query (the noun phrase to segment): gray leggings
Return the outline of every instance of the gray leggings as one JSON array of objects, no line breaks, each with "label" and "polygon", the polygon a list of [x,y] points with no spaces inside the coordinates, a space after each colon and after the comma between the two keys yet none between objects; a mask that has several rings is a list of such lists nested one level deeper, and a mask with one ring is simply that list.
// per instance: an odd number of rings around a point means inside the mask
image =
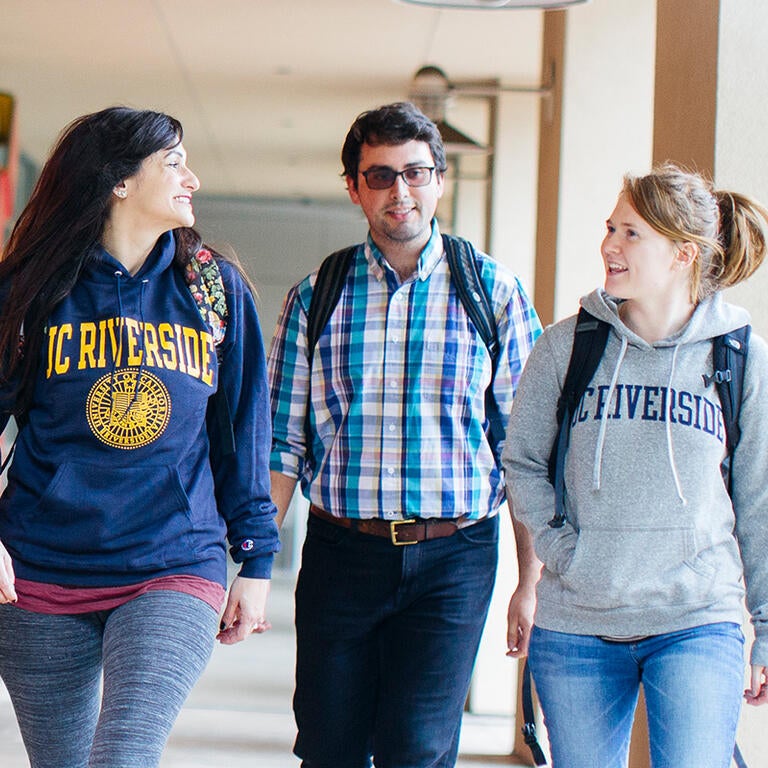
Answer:
[{"label": "gray leggings", "polygon": [[205,667],[212,652],[218,619],[215,611],[200,599],[179,592],[154,590],[109,611],[74,615],[47,615],[22,610],[7,604],[0,605],[0,675],[8,689],[32,768],[153,768],[157,766],[170,732],[185,699]]}]

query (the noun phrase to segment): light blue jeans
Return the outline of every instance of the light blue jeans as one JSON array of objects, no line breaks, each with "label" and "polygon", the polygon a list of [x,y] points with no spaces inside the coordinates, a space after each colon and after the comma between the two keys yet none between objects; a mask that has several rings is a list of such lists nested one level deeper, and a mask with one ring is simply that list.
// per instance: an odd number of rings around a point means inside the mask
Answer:
[{"label": "light blue jeans", "polygon": [[728,768],[731,762],[744,687],[744,637],[738,624],[716,623],[627,643],[610,642],[596,637],[555,632],[534,627],[530,643],[529,662],[548,732],[553,768],[626,768],[631,730],[641,682],[645,693],[653,768]]}]

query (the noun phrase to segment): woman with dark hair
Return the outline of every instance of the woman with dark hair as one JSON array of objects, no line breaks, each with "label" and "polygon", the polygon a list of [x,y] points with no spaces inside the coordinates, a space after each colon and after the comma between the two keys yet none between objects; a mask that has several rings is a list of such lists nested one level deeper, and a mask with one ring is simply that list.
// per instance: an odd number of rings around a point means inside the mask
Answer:
[{"label": "woman with dark hair", "polygon": [[[715,381],[734,378],[741,367],[720,365],[712,350],[724,335],[738,347],[737,333],[750,322],[746,309],[725,302],[721,291],[750,277],[766,257],[768,209],[742,194],[715,189],[704,177],[667,163],[642,176],[626,176],[601,247],[606,286],[581,299],[582,307],[609,331],[604,353],[573,414],[563,476],[564,492],[549,482],[549,456],[558,430],[556,412],[574,342],[575,316],[547,328],[530,355],[512,409],[503,459],[514,511],[530,531],[543,566],[528,659],[542,706],[555,768],[620,768],[627,765],[631,729],[641,683],[645,696],[653,768],[727,768],[731,761],[742,699],[753,706],[768,703],[768,346],[754,333],[748,341],[739,416],[740,437],[728,460],[733,437]],[[742,627],[744,593],[755,632],[746,676]]]},{"label": "woman with dark hair", "polygon": [[[0,500],[0,674],[9,692],[33,768],[156,766],[180,707],[208,661],[215,637],[227,645],[269,628],[265,614],[272,560],[278,546],[267,469],[271,432],[263,343],[252,292],[237,267],[203,246],[194,228],[192,198],[200,183],[188,167],[180,123],[166,114],[115,107],[76,119],[62,134],[12,232],[0,265],[0,427],[13,415],[19,427],[6,489]],[[213,393],[227,405],[237,451],[228,450],[207,414]],[[226,538],[240,572],[226,594]],[[206,275],[210,275],[210,302],[201,294]]]}]

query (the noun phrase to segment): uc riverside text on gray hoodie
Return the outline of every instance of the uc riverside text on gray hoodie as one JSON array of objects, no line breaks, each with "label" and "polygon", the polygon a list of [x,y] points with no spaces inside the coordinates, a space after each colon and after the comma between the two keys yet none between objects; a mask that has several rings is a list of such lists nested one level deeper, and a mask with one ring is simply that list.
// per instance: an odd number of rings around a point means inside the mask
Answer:
[{"label": "uc riverside text on gray hoodie", "polygon": [[740,424],[743,433],[733,459],[733,500],[729,496],[719,468],[726,454],[723,418],[716,389],[703,378],[713,372],[711,339],[750,322],[746,310],[726,304],[718,294],[700,303],[687,325],[673,336],[650,345],[627,328],[618,316],[618,302],[599,289],[581,300],[587,311],[612,325],[603,358],[573,420],[565,468],[565,504],[568,520],[562,529],[548,527],[554,512],[554,491],[547,478],[547,462],[556,432],[556,404],[562,387],[572,347],[575,316],[548,327],[537,342],[523,372],[511,414],[503,460],[515,514],[533,534],[536,551],[544,566],[538,589],[536,624],[546,629],[577,634],[624,636],[660,634],[720,621],[742,622],[744,586],[756,636],[751,663],[768,666],[768,345],[753,332],[747,360]]}]

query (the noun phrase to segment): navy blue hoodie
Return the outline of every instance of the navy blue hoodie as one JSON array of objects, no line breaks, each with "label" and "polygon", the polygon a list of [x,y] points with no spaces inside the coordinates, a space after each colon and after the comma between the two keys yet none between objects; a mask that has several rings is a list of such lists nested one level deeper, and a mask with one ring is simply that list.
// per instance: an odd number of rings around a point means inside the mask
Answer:
[{"label": "navy blue hoodie", "polygon": [[[173,264],[175,241],[170,232],[162,236],[138,273],[132,276],[108,253],[99,247],[69,296],[58,305],[49,319],[33,400],[26,424],[20,432],[6,490],[0,500],[0,539],[10,552],[18,579],[84,587],[118,586],[172,574],[196,575],[226,585],[226,537],[243,576],[267,578],[279,544],[268,474],[271,428],[263,342],[253,297],[235,268],[220,261],[227,297],[229,319],[219,367],[213,342],[180,269]],[[212,461],[206,422],[207,401],[218,386],[223,388],[230,406],[237,450],[234,456]]]}]

